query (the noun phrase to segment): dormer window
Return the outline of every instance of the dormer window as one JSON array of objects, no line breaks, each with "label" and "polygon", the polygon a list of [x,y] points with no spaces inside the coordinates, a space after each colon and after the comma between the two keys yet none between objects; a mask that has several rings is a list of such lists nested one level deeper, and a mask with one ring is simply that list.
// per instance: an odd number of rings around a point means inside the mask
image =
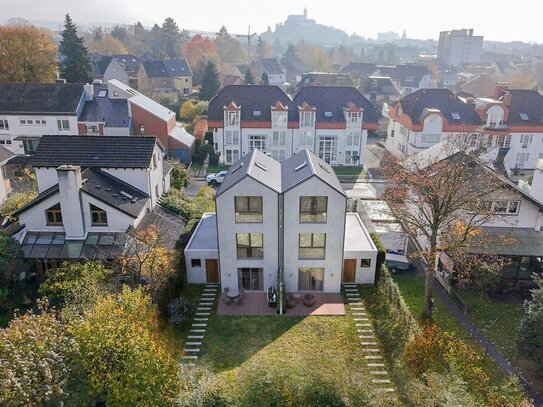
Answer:
[{"label": "dormer window", "polygon": [[63,224],[60,203],[58,203],[49,208],[45,211],[46,218],[46,222],[48,226],[62,226]]},{"label": "dormer window", "polygon": [[273,111],[272,114],[272,126],[275,127],[286,127],[287,125],[287,112],[277,111]]},{"label": "dormer window", "polygon": [[239,111],[228,111],[227,114],[227,125],[230,126],[234,126],[239,125]]},{"label": "dormer window", "polygon": [[300,113],[300,126],[303,127],[313,127],[315,122],[315,116],[314,112],[310,112],[304,111]]},{"label": "dormer window", "polygon": [[362,113],[360,112],[349,112],[347,116],[347,119],[349,123],[358,123],[361,121]]}]

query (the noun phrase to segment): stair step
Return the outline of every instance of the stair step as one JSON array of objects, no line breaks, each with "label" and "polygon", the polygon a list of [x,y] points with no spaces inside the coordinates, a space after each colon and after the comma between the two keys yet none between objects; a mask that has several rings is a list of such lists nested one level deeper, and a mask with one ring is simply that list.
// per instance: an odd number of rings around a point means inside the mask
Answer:
[{"label": "stair step", "polygon": [[389,373],[386,371],[370,371],[370,374],[377,375],[386,375]]},{"label": "stair step", "polygon": [[209,316],[212,314],[209,312],[196,312],[195,315],[198,316]]},{"label": "stair step", "polygon": [[392,382],[388,379],[372,379],[372,383],[379,384],[388,384]]},{"label": "stair step", "polygon": [[356,323],[355,326],[360,327],[371,327],[371,324],[369,323]]},{"label": "stair step", "polygon": [[362,351],[370,353],[379,353],[380,351],[380,349],[376,348],[362,348]]},{"label": "stair step", "polygon": [[210,302],[201,302],[199,305],[199,307],[210,307],[214,304]]},{"label": "stair step", "polygon": [[196,355],[184,355],[186,356],[181,356],[182,359],[196,359],[199,357]]},{"label": "stair step", "polygon": [[363,357],[366,359],[369,360],[375,360],[382,359],[382,356],[376,355],[368,355]]},{"label": "stair step", "polygon": [[187,338],[188,339],[193,340],[198,339],[202,339],[205,337],[202,335],[188,335]]},{"label": "stair step", "polygon": [[354,321],[368,321],[370,320],[366,317],[356,317],[358,318],[353,318]]},{"label": "stair step", "polygon": [[396,390],[393,388],[379,388],[374,390],[381,392],[386,392],[391,393],[389,392],[393,392]]},{"label": "stair step", "polygon": [[207,321],[210,319],[208,318],[194,318],[194,321]]},{"label": "stair step", "polygon": [[190,332],[199,333],[205,333],[205,329],[190,329]]},{"label": "stair step", "polygon": [[360,342],[360,344],[364,346],[373,345],[378,345],[377,342]]},{"label": "stair step", "polygon": [[194,353],[200,352],[200,351],[199,347],[198,349],[185,348],[184,351],[185,352],[196,352]]},{"label": "stair step", "polygon": [[385,367],[385,364],[381,363],[367,363],[367,366],[370,367]]},{"label": "stair step", "polygon": [[358,335],[359,339],[375,339],[375,336],[373,335],[359,335],[359,337]]},{"label": "stair step", "polygon": [[200,311],[211,311],[211,308],[209,307],[198,307],[197,310]]},{"label": "stair step", "polygon": [[199,346],[203,343],[201,342],[186,342],[185,345],[188,346]]},{"label": "stair step", "polygon": [[193,322],[192,327],[206,327],[207,325],[207,323],[194,323]]}]

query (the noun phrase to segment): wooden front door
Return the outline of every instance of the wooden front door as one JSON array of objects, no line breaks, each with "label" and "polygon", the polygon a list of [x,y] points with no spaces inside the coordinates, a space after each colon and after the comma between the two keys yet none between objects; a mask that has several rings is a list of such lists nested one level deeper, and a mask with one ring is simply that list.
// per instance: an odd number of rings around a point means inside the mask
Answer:
[{"label": "wooden front door", "polygon": [[353,283],[355,282],[356,270],[356,264],[357,260],[355,259],[345,259],[344,261],[343,274],[343,282],[346,283]]},{"label": "wooden front door", "polygon": [[207,283],[217,283],[219,282],[218,261],[217,259],[206,259],[206,273]]}]

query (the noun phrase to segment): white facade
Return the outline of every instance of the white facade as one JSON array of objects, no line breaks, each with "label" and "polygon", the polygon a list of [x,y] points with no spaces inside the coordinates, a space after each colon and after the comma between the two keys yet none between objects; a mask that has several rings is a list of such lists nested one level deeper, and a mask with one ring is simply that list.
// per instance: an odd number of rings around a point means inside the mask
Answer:
[{"label": "white facade", "polygon": [[473,36],[473,29],[464,29],[460,30],[456,30],[440,32],[437,57],[442,59],[447,63],[456,66],[472,63],[481,61],[480,60],[483,41],[483,36]]},{"label": "white facade", "polygon": [[110,80],[115,79],[119,81],[128,86],[129,84],[129,76],[126,72],[116,60],[115,58],[112,58],[110,63],[103,74],[103,81],[107,83]]}]

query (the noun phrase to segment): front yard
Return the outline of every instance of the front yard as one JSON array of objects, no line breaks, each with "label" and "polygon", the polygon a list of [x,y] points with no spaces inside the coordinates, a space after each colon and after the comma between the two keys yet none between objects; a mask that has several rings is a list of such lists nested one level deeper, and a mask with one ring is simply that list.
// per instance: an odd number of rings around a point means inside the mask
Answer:
[{"label": "front yard", "polygon": [[366,169],[361,167],[341,166],[334,166],[333,168],[336,175],[341,176],[341,175],[348,176],[360,176],[358,177],[365,175],[367,171]]}]

